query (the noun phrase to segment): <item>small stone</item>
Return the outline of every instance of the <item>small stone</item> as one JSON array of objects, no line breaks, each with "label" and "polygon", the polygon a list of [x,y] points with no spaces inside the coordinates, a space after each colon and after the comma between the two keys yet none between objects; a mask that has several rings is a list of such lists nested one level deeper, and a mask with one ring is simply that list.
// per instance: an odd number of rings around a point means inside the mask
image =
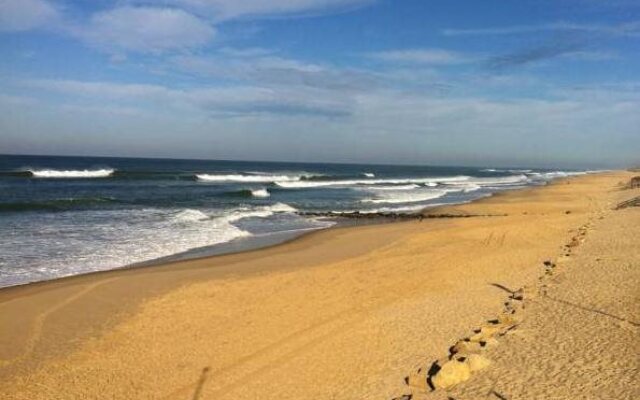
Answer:
[{"label": "small stone", "polygon": [[441,368],[431,379],[431,381],[435,388],[444,389],[448,389],[456,385],[469,379],[471,374],[470,367],[466,361],[451,360],[443,364]]},{"label": "small stone", "polygon": [[499,345],[499,341],[497,339],[493,338],[488,338],[485,343],[485,347],[494,347],[498,345]]},{"label": "small stone", "polygon": [[420,390],[426,392],[428,387],[427,380],[427,373],[421,369],[416,370],[407,377],[405,379],[407,385]]},{"label": "small stone", "polygon": [[452,354],[468,354],[481,352],[483,348],[482,344],[480,342],[476,342],[461,340],[454,345],[450,350]]},{"label": "small stone", "polygon": [[487,367],[491,364],[491,361],[479,354],[470,354],[466,361],[468,363],[470,371],[473,372],[478,371]]},{"label": "small stone", "polygon": [[520,322],[520,319],[515,316],[514,314],[500,314],[498,317],[499,322],[503,325],[514,325]]},{"label": "small stone", "polygon": [[513,293],[511,297],[511,298],[515,300],[522,301],[524,298],[524,289],[521,288],[514,292]]},{"label": "small stone", "polygon": [[501,324],[499,325],[485,326],[478,330],[476,330],[474,335],[469,338],[471,342],[478,342],[485,341],[501,332],[505,327]]}]

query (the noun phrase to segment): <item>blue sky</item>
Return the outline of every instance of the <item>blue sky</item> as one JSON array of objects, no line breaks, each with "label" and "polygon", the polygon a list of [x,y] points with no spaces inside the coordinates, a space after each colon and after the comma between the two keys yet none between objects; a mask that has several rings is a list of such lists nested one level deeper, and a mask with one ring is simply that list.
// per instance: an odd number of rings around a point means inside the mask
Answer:
[{"label": "blue sky", "polygon": [[87,1],[55,0],[0,0],[0,153],[134,156],[191,158],[422,164],[606,167],[640,163],[640,3],[634,0],[431,1],[427,0],[113,0]]}]

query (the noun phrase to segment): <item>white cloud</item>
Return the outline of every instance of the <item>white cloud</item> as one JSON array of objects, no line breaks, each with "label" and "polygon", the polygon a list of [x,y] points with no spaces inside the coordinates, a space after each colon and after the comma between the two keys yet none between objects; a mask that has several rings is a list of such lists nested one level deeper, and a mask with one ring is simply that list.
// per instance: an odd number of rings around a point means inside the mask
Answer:
[{"label": "white cloud", "polygon": [[174,63],[180,70],[202,76],[238,81],[256,82],[264,86],[295,86],[316,88],[329,90],[354,91],[375,86],[376,82],[372,74],[353,69],[339,69],[328,65],[324,65],[271,55],[253,57],[245,54],[235,57],[226,51],[221,55],[209,57],[195,56],[180,56],[173,59]]},{"label": "white cloud", "polygon": [[472,62],[477,60],[477,58],[457,52],[441,49],[404,49],[402,50],[392,50],[372,53],[367,55],[371,58],[387,62],[403,63],[410,64],[445,65],[462,64]]},{"label": "white cloud", "polygon": [[0,31],[23,31],[41,27],[53,21],[58,18],[58,11],[52,4],[45,0],[0,0]]},{"label": "white cloud", "polygon": [[210,42],[216,34],[215,24],[228,20],[249,17],[262,17],[299,16],[320,14],[343,11],[374,2],[375,0],[177,0],[124,0],[116,3],[115,7],[95,13],[83,21],[63,20],[62,16],[49,0],[0,0],[0,31],[24,31],[34,29],[48,24],[54,26],[60,31],[76,37],[92,45],[114,54],[132,51],[151,53],[158,53],[200,47]]},{"label": "white cloud", "polygon": [[177,50],[202,46],[209,42],[215,35],[216,31],[211,25],[195,16],[179,9],[146,7],[131,7],[127,6],[93,14],[87,26],[76,30],[75,34],[92,44],[109,51],[133,51],[156,53],[171,50]]},{"label": "white cloud", "polygon": [[106,98],[113,98],[117,99],[134,97],[139,98],[143,97],[152,98],[165,95],[170,91],[164,87],[158,85],[138,84],[119,84],[108,82],[95,82],[71,80],[29,80],[22,83],[26,86],[32,88],[43,89],[68,94]]},{"label": "white cloud", "polygon": [[[209,148],[222,148],[244,158],[282,158],[284,153],[335,161],[426,162],[508,163],[543,164],[551,162],[573,163],[598,162],[597,154],[608,154],[608,163],[619,164],[637,158],[639,114],[632,112],[640,106],[636,82],[618,83],[572,88],[562,91],[553,91],[553,85],[544,97],[504,97],[502,92],[493,98],[483,90],[442,97],[427,91],[409,92],[388,87],[364,89],[354,93],[297,85],[276,85],[269,87],[250,84],[181,88],[157,85],[80,81],[40,80],[23,82],[28,94],[47,103],[37,107],[24,106],[30,112],[47,108],[49,115],[58,117],[58,111],[77,111],[69,121],[80,131],[94,128],[96,137],[104,136],[101,129],[112,129],[125,132],[137,130],[146,132],[156,140],[176,137],[176,131],[199,142],[206,139],[218,144]],[[103,128],[95,128],[91,121],[108,116]],[[259,149],[247,148],[245,143],[260,143]],[[184,154],[193,154],[191,147],[184,145]],[[482,82],[467,81],[469,85],[487,84]],[[48,91],[63,94],[52,97]],[[28,118],[28,124],[39,119]],[[63,124],[60,131],[67,132]],[[224,154],[208,154],[220,157]]]},{"label": "white cloud", "polygon": [[213,115],[246,115],[258,114],[343,116],[349,114],[351,98],[339,97],[332,91],[308,87],[265,87],[253,85],[237,85],[230,87],[203,87],[187,89],[176,89],[159,85],[137,84],[126,84],[111,82],[67,80],[31,80],[22,83],[27,87],[65,94],[75,99],[79,96],[99,104],[147,106],[173,109],[173,112],[186,109]]},{"label": "white cloud", "polygon": [[371,3],[376,0],[170,0],[171,3],[176,4],[183,5],[192,9],[210,13],[212,17],[218,20],[224,20],[248,17],[261,17],[295,15],[306,14],[323,14],[329,12],[337,12],[347,10]]}]

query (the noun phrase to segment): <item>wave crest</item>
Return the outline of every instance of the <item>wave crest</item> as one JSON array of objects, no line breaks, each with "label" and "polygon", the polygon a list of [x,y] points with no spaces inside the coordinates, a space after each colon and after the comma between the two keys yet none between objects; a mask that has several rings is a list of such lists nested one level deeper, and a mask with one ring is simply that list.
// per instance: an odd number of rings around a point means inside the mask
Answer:
[{"label": "wave crest", "polygon": [[29,170],[32,176],[38,178],[103,178],[111,176],[115,171],[114,169],[82,170]]},{"label": "wave crest", "polygon": [[450,191],[444,190],[428,190],[430,191],[410,192],[396,192],[384,193],[372,199],[366,199],[362,200],[363,203],[384,204],[394,204],[413,203],[422,202],[439,198],[444,196]]},{"label": "wave crest", "polygon": [[174,220],[178,222],[193,222],[202,221],[210,219],[210,217],[202,211],[193,209],[186,209],[179,212],[173,216]]},{"label": "wave crest", "polygon": [[261,198],[265,198],[270,197],[270,193],[269,192],[266,188],[262,188],[262,189],[251,190],[251,195],[254,197]]},{"label": "wave crest", "polygon": [[463,175],[459,176],[447,177],[404,178],[374,179],[368,179],[321,181],[276,181],[275,183],[278,187],[297,189],[304,188],[327,187],[339,187],[365,185],[382,185],[421,184],[459,182],[468,181],[471,177]]},{"label": "wave crest", "polygon": [[196,178],[201,181],[210,182],[260,182],[265,183],[279,181],[296,181],[300,180],[301,176],[283,175],[254,175],[232,174],[197,174]]}]

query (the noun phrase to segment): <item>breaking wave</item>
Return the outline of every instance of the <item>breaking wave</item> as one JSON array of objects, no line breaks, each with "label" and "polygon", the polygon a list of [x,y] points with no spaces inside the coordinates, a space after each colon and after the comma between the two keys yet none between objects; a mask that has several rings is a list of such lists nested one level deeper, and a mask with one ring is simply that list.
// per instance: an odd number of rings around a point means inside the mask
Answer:
[{"label": "breaking wave", "polygon": [[302,176],[300,175],[255,175],[233,174],[197,174],[196,178],[201,181],[210,182],[241,182],[266,183],[278,181],[282,181],[286,182],[291,181],[299,181]]},{"label": "breaking wave", "polygon": [[526,174],[532,179],[535,180],[545,181],[579,175],[582,175],[594,172],[599,172],[597,171],[579,171],[575,172],[571,171],[551,171],[547,172],[531,172]]},{"label": "breaking wave", "polygon": [[219,196],[227,197],[250,198],[265,198],[270,197],[270,193],[265,187],[260,189],[244,189],[226,192],[219,194]]},{"label": "breaking wave", "polygon": [[253,197],[264,198],[270,197],[270,194],[268,190],[264,188],[260,189],[253,190],[252,189],[251,194]]},{"label": "breaking wave", "polygon": [[177,213],[173,216],[174,220],[178,222],[191,222],[202,221],[210,219],[210,216],[199,210],[189,209],[184,210]]},{"label": "breaking wave", "polygon": [[411,203],[422,202],[439,198],[444,196],[450,191],[444,190],[428,190],[430,191],[408,192],[402,192],[398,193],[396,192],[384,193],[372,199],[366,199],[362,200],[363,203],[384,204],[394,204]]},{"label": "breaking wave", "polygon": [[113,169],[99,169],[95,170],[28,170],[33,177],[40,178],[103,178],[111,176],[116,171]]},{"label": "breaking wave", "polygon": [[245,218],[265,218],[278,213],[293,213],[297,212],[297,209],[285,203],[275,203],[275,204],[267,206],[251,208],[241,208],[230,211],[221,216],[209,215],[200,210],[194,209],[187,209],[179,211],[173,215],[173,220],[177,222],[200,222],[210,220],[224,221],[229,223],[238,221]]},{"label": "breaking wave", "polygon": [[320,181],[275,181],[276,185],[283,188],[304,188],[327,187],[335,186],[336,187],[343,187],[363,185],[386,185],[415,184],[443,183],[454,182],[463,182],[468,180],[472,177],[466,176],[456,176],[452,177],[438,177],[416,178],[402,178],[396,179],[392,178],[386,179],[346,180]]},{"label": "breaking wave", "polygon": [[408,185],[398,185],[376,186],[371,186],[363,187],[362,189],[367,191],[371,190],[376,191],[390,191],[407,190],[411,190],[420,188],[422,186],[415,184],[410,184]]},{"label": "breaking wave", "polygon": [[467,186],[471,185],[478,186],[492,186],[515,185],[523,185],[531,181],[524,173],[519,175],[515,175],[500,177],[475,178],[471,178],[464,182],[446,182],[445,185],[463,185]]}]

